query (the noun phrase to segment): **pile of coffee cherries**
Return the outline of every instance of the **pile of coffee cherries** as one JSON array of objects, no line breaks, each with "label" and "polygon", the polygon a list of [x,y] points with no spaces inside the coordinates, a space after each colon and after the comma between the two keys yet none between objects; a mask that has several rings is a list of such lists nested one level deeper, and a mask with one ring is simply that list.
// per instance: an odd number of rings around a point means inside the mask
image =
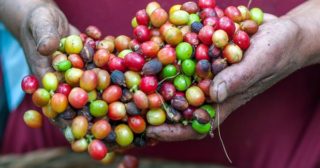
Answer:
[{"label": "pile of coffee cherries", "polygon": [[[215,113],[209,94],[209,88],[213,77],[229,65],[237,63],[241,61],[245,50],[250,46],[250,36],[256,33],[263,20],[263,12],[258,8],[249,9],[244,6],[229,6],[223,10],[216,5],[215,0],[200,0],[196,3],[191,1],[186,3],[172,6],[168,12],[162,8],[158,2],[150,2],[145,9],[139,10],[132,21],[134,39],[124,35],[102,37],[101,32],[96,26],[90,26],[81,35],[72,35],[61,39],[59,50],[52,55],[52,68],[56,71],[46,73],[41,80],[43,88],[39,88],[38,80],[32,75],[26,76],[22,82],[22,88],[27,93],[32,94],[33,103],[37,106],[42,108],[42,114],[56,122],[63,120],[66,124],[64,132],[74,151],[79,152],[88,151],[92,158],[100,160],[108,156],[108,146],[113,143],[120,147],[127,147],[131,145],[142,146],[146,144],[145,130],[148,125],[158,126],[164,123],[181,123],[186,125],[190,124],[194,130],[200,134],[206,134],[210,132]],[[38,111],[30,110],[25,112],[24,119],[27,125],[34,128],[41,127],[41,116]]]}]

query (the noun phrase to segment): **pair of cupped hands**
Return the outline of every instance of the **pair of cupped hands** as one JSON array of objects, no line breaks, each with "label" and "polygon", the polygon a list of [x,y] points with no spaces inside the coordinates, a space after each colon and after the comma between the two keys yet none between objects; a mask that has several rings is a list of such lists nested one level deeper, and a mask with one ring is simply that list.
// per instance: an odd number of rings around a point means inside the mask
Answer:
[{"label": "pair of cupped hands", "polygon": [[[218,124],[220,124],[235,110],[282,79],[303,66],[303,61],[299,60],[297,45],[300,39],[299,32],[299,27],[289,19],[285,18],[279,18],[269,14],[265,14],[264,23],[259,27],[259,31],[251,38],[251,47],[246,51],[242,61],[225,69],[214,77],[210,90],[210,96],[216,103],[212,106],[218,106],[219,120],[215,120],[213,128],[217,128]],[[54,5],[42,5],[31,11],[29,16],[23,24],[20,31],[20,41],[23,47],[32,72],[40,78],[48,71],[52,71],[49,55],[56,51],[59,46],[59,39],[70,34],[79,34],[76,28],[69,24],[64,14]],[[204,138],[207,135],[201,135],[193,131],[192,127],[179,124],[171,125],[165,124],[160,126],[148,126],[146,133],[147,137],[162,141],[179,141]]]}]

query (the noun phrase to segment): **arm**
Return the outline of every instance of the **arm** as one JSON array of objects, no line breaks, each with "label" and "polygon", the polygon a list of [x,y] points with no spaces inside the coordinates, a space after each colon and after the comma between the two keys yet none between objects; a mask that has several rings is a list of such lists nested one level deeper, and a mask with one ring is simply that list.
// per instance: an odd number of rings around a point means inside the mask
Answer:
[{"label": "arm", "polygon": [[[320,36],[319,25],[320,27],[320,0],[310,0],[297,7],[284,16],[279,18],[275,17],[270,17],[273,19],[265,19],[265,23],[260,27],[258,33],[252,37],[250,47],[246,52],[243,60],[239,63],[226,68],[215,77],[210,88],[210,94],[212,99],[219,104],[220,122],[215,121],[214,128],[222,122],[236,109],[252,99],[298,69],[314,64],[320,63],[320,38],[315,38]],[[182,131],[181,126],[166,125],[155,127],[149,127],[147,131],[148,136],[154,138],[165,141],[171,141],[201,138],[199,134],[192,134],[189,132],[194,132],[191,127],[185,127]]]}]

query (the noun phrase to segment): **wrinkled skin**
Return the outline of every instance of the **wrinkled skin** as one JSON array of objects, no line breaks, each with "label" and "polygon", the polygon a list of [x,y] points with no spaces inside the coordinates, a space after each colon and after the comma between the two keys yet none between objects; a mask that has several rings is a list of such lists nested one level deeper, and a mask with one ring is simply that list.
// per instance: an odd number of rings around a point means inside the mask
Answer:
[{"label": "wrinkled skin", "polygon": [[54,5],[43,5],[45,6],[40,6],[33,10],[29,17],[23,24],[21,28],[21,36],[20,40],[26,54],[26,56],[32,71],[35,74],[39,77],[41,77],[46,73],[44,72],[53,71],[51,67],[51,60],[49,55],[56,51],[59,45],[60,38],[65,36],[69,34],[77,34],[78,32],[73,26],[69,25],[66,18],[62,12]]}]

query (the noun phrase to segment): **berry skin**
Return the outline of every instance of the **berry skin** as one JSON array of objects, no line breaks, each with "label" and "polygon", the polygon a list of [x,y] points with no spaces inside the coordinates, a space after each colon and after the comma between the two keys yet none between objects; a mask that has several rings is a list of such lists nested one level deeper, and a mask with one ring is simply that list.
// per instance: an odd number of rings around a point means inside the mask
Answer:
[{"label": "berry skin", "polygon": [[203,24],[199,22],[195,22],[191,24],[191,28],[192,32],[199,33],[200,29],[201,30],[203,26]]}]

